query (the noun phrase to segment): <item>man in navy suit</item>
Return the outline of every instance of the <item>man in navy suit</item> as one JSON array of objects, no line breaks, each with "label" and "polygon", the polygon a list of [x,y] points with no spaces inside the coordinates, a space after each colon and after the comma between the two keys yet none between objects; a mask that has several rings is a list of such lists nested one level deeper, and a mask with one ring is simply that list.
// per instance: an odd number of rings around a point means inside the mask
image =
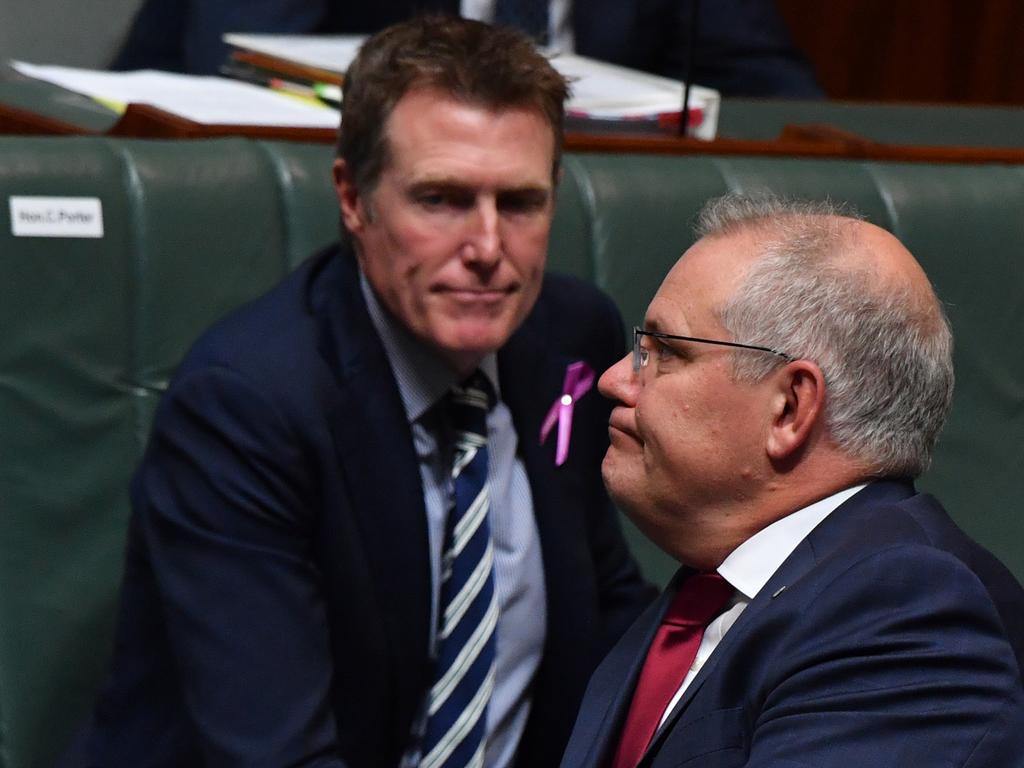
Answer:
[{"label": "man in navy suit", "polygon": [[113,671],[90,724],[63,763],[114,768],[154,766],[418,766],[438,638],[446,518],[451,508],[452,425],[445,409],[446,392],[470,373],[485,375],[499,399],[487,416],[489,526],[497,616],[494,688],[481,715],[486,735],[480,755],[488,766],[554,765],[564,748],[587,679],[601,657],[652,598],[627,550],[599,475],[610,405],[577,389],[568,456],[556,456],[555,438],[539,444],[548,409],[562,398],[567,369],[582,361],[599,370],[622,353],[622,325],[611,301],[583,282],[543,274],[558,172],[565,82],[520,34],[461,19],[421,19],[382,31],[364,46],[346,81],[344,118],[334,170],[346,241],[309,261],[274,290],[220,322],[193,347],[162,399],[147,450],[133,483],[133,510]]},{"label": "man in navy suit", "polygon": [[[603,473],[612,496],[650,538],[684,565],[664,595],[626,634],[592,677],[562,768],[787,767],[922,766],[1008,768],[1024,765],[1024,591],[1000,563],[958,529],[934,498],[915,491],[912,479],[925,469],[950,405],[953,383],[950,329],[927,278],[910,253],[889,232],[821,205],[727,196],[706,206],[698,228],[702,237],[669,272],[635,335],[633,352],[602,375],[600,390],[617,400]],[[691,617],[697,602],[712,606],[700,620]]]},{"label": "man in navy suit", "polygon": [[[817,98],[824,96],[808,63],[795,47],[773,0],[707,0],[700,5],[696,31],[692,29],[694,0],[556,0],[548,5],[547,41],[555,48],[683,80],[693,43],[693,82],[718,89],[726,96]],[[118,70],[153,68],[197,74],[217,74],[230,53],[221,36],[229,32],[256,32],[280,34],[368,34],[420,12],[456,14],[487,21],[495,20],[495,0],[392,0],[376,3],[329,0],[263,0],[254,3],[241,0],[144,0],[112,68]]]}]

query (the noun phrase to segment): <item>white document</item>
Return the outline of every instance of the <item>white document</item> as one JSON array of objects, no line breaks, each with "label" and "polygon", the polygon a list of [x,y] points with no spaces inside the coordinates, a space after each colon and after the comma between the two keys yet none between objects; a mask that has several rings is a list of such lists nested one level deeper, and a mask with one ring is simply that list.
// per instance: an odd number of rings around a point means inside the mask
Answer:
[{"label": "white document", "polygon": [[11,65],[19,72],[104,101],[125,104],[148,104],[200,124],[338,128],[339,112],[327,106],[295,98],[257,86],[219,77],[201,77],[146,70],[131,72],[109,72],[58,66],[38,65],[15,61]]},{"label": "white document", "polygon": [[[118,73],[11,62],[17,71],[108,102],[149,104],[202,124],[337,128],[339,118],[337,110],[246,83],[219,77],[199,77],[146,70]],[[655,119],[659,116],[680,113],[684,88],[682,82],[572,54],[555,54],[550,58],[554,67],[571,81],[572,94],[565,108],[572,115],[613,120]],[[224,36],[225,41],[234,46],[332,72],[343,73],[366,38],[358,35],[322,36],[239,34],[231,33]],[[717,91],[694,85],[690,93],[690,107],[700,119],[692,124],[692,133],[701,139],[715,138],[720,98]]]},{"label": "white document", "polygon": [[235,47],[267,55],[341,75],[345,72],[362,44],[366,39],[367,35],[331,35],[327,36],[303,35],[281,35],[238,33],[228,33],[223,36],[223,41]]},{"label": "white document", "polygon": [[[614,120],[656,119],[660,115],[681,113],[684,85],[679,81],[573,54],[551,53],[550,57],[554,67],[571,81],[572,93],[566,107],[568,112],[578,116]],[[230,33],[223,36],[225,41],[233,46],[339,74],[345,71],[366,37],[355,35],[321,36],[275,35]],[[716,133],[720,99],[720,94],[712,89],[694,85],[690,92],[690,108],[700,117],[691,130],[698,138],[713,139]]]},{"label": "white document", "polygon": [[[640,119],[681,112],[685,84],[675,80],[572,54],[558,54],[551,60],[556,69],[572,83],[572,95],[566,107],[570,113],[588,117],[608,119]],[[693,85],[689,91],[690,110],[699,110],[701,118],[692,131],[698,138],[713,139],[716,132],[720,94],[713,89]]]}]

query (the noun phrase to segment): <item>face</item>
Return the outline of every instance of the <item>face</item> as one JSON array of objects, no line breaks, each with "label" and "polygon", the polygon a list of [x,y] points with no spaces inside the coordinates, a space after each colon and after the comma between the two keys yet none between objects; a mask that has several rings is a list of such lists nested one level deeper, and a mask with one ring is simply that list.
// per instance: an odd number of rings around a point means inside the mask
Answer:
[{"label": "face", "polygon": [[[715,567],[745,536],[737,538],[745,502],[755,491],[766,469],[765,440],[769,423],[768,388],[762,384],[742,384],[732,381],[732,351],[716,345],[646,338],[642,342],[650,351],[648,365],[634,374],[630,354],[604,373],[598,385],[602,393],[619,402],[610,419],[610,445],[601,469],[610,494],[646,535],[679,560],[697,567]],[[741,234],[704,239],[693,246],[671,270],[649,306],[644,324],[646,330],[720,340],[733,340],[717,319],[715,308],[722,306],[737,286],[755,250],[753,235]]]},{"label": "face", "polygon": [[552,169],[554,142],[551,128],[541,114],[524,108],[494,111],[462,103],[434,90],[421,89],[408,92],[394,107],[386,127],[390,161],[369,193],[356,189],[342,160],[335,163],[335,177],[343,219],[355,241],[357,254],[366,277],[387,309],[419,338],[438,350],[460,374],[472,371],[483,356],[501,347],[533,307],[541,286],[554,200]]}]

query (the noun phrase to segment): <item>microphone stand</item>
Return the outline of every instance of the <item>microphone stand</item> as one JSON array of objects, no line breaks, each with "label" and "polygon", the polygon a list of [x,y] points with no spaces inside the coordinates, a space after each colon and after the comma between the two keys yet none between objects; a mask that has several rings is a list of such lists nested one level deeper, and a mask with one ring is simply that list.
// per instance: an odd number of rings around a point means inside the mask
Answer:
[{"label": "microphone stand", "polygon": [[684,73],[684,84],[683,99],[678,132],[679,137],[686,137],[688,133],[688,128],[690,108],[689,100],[692,79],[696,34],[699,21],[699,14],[700,0],[691,0],[691,13],[686,45],[688,49]]}]

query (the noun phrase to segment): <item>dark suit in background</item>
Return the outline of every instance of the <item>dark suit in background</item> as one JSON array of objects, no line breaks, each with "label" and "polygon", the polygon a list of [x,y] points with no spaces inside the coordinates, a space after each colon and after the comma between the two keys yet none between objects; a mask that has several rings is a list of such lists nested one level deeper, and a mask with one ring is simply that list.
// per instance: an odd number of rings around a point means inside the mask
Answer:
[{"label": "dark suit in background", "polygon": [[[369,34],[421,11],[459,13],[458,0],[401,0],[379,3],[320,0],[217,0],[145,0],[111,68],[121,70],[152,68],[200,74],[215,74],[228,55],[228,48],[220,39],[225,32],[258,32],[284,34]],[[772,0],[706,0],[701,3],[692,81],[720,90],[725,96],[766,96],[820,99],[823,95],[809,65],[794,45]],[[572,20],[576,53],[682,80],[686,67],[692,0],[589,0],[573,3]]]},{"label": "dark suit in background", "polygon": [[[1024,708],[1019,671],[1024,661],[1024,593],[1007,569],[961,532],[932,497],[916,493],[908,482],[884,481],[871,484],[834,511],[794,551],[745,610],[691,684],[654,739],[642,765],[655,768],[698,765],[703,768],[809,766],[817,768],[905,765],[1010,768],[1024,766]],[[562,766],[566,768],[599,768],[613,754],[640,668],[672,589],[624,637],[594,675]]]},{"label": "dark suit in background", "polygon": [[[311,765],[395,766],[408,743],[414,717],[430,678],[428,647],[431,584],[423,491],[406,415],[384,349],[367,313],[352,253],[321,253],[270,293],[213,327],[188,355],[162,401],[149,447],[132,487],[134,505],[114,667],[91,726],[64,763],[76,766]],[[592,668],[650,599],[624,544],[599,476],[609,405],[593,391],[577,403],[569,461],[555,468],[553,439],[541,448],[536,440],[546,411],[560,393],[566,364],[583,358],[600,371],[622,350],[621,322],[610,300],[580,281],[549,276],[530,317],[498,354],[501,394],[513,417],[530,483],[544,563],[548,624],[543,658],[534,682],[531,717],[519,749],[519,766],[556,765]]]}]

